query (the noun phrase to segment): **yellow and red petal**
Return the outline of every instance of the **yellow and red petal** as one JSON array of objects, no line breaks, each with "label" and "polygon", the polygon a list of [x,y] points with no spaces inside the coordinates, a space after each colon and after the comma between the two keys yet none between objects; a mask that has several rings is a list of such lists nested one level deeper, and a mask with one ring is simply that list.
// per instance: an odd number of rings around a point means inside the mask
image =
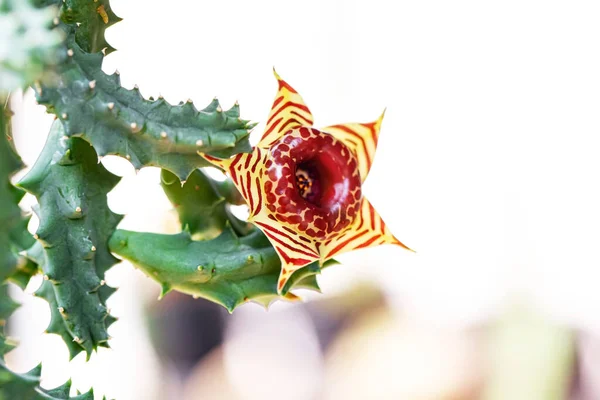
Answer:
[{"label": "yellow and red petal", "polygon": [[274,70],[275,76],[278,82],[278,92],[269,115],[264,133],[257,147],[267,148],[289,130],[302,126],[313,126],[313,120],[312,114],[297,91],[282,79]]},{"label": "yellow and red petal", "polygon": [[375,154],[378,141],[381,124],[385,113],[385,110],[376,121],[369,123],[354,123],[340,124],[326,127],[321,130],[332,135],[337,139],[341,141],[357,155],[361,180],[364,182],[369,172],[374,159]]},{"label": "yellow and red petal", "polygon": [[322,260],[324,261],[343,253],[358,249],[371,247],[384,244],[391,244],[398,245],[408,250],[413,251],[398,240],[391,232],[381,217],[367,199],[363,197],[358,215],[348,230],[343,234],[325,242],[321,250],[322,254]]},{"label": "yellow and red petal", "polygon": [[269,153],[267,150],[255,147],[251,153],[239,153],[229,159],[221,159],[205,154],[201,154],[203,157],[214,165],[223,169],[231,178],[234,184],[246,202],[249,208],[249,221],[265,207],[264,202],[265,202],[262,185],[262,178],[264,174],[265,166]]}]

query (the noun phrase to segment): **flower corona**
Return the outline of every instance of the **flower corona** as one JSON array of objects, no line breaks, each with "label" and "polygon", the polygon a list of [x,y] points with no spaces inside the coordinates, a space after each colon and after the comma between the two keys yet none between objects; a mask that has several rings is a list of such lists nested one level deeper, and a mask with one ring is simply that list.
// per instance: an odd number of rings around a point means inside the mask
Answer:
[{"label": "flower corona", "polygon": [[312,114],[297,91],[275,73],[279,88],[268,119],[265,131],[260,141],[251,153],[240,153],[229,159],[221,159],[206,154],[198,153],[210,162],[229,173],[234,183],[249,206],[249,221],[262,230],[272,243],[282,262],[282,269],[278,283],[280,293],[293,272],[314,261],[323,262],[339,254],[356,249],[385,244],[395,244],[410,250],[392,235],[385,223],[362,193],[362,184],[368,175],[375,153],[383,114],[375,122],[341,124],[319,129],[314,128]]}]

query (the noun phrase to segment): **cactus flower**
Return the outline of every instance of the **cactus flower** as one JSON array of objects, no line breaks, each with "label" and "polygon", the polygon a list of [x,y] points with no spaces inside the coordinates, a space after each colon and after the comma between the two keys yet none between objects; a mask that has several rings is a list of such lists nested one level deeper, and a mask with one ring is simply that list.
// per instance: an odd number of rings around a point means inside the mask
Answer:
[{"label": "cactus flower", "polygon": [[251,153],[241,153],[229,159],[222,159],[199,153],[210,162],[226,171],[230,176],[249,206],[249,221],[261,229],[271,242],[281,259],[282,269],[278,283],[278,291],[282,289],[293,272],[314,261],[323,262],[344,252],[384,244],[395,244],[410,250],[394,236],[362,192],[362,185],[368,174],[375,154],[383,113],[376,121],[369,123],[351,123],[335,125],[319,129],[313,128],[313,116],[298,92],[275,73],[278,83],[278,92],[272,107],[263,136]]}]

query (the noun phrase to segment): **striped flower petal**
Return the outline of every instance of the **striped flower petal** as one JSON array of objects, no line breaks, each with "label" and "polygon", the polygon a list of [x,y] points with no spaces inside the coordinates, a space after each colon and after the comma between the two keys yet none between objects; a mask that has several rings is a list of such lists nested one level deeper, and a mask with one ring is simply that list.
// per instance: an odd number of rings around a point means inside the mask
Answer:
[{"label": "striped flower petal", "polygon": [[278,284],[278,291],[282,289],[293,272],[314,261],[322,263],[335,256],[352,250],[384,244],[395,244],[410,250],[393,235],[382,219],[362,193],[361,185],[368,175],[375,153],[383,114],[373,123],[355,123],[334,125],[320,130],[312,127],[313,117],[301,96],[275,73],[279,86],[277,95],[270,113],[265,131],[259,143],[251,153],[240,153],[229,159],[222,159],[200,153],[205,158],[228,173],[249,206],[249,221],[255,224],[268,237],[281,259],[282,269]]}]

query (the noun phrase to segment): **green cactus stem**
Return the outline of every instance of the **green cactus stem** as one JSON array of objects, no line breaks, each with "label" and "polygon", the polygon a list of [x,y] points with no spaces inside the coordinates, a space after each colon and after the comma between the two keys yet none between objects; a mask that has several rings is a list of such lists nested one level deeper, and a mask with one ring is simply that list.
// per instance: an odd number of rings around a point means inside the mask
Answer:
[{"label": "green cactus stem", "polygon": [[[223,306],[231,312],[238,306],[249,301],[254,301],[266,307],[278,298],[276,286],[281,267],[277,254],[264,235],[259,230],[239,239],[231,229],[226,229],[218,238],[205,241],[193,241],[188,231],[173,235],[134,232],[118,229],[109,241],[111,251],[135,264],[147,275],[162,285],[162,295],[174,290],[210,300]],[[310,265],[299,271],[298,275],[293,276],[284,292],[286,298],[292,300],[297,297],[288,292],[292,287],[319,290],[315,275],[321,270],[315,265]]]},{"label": "green cactus stem", "polygon": [[94,394],[92,389],[84,394],[73,397],[69,395],[71,387],[71,381],[69,380],[64,384],[52,390],[47,390],[40,387],[41,365],[24,374],[17,374],[8,369],[0,356],[0,400],[94,400]]},{"label": "green cactus stem", "polygon": [[0,221],[0,268],[0,284],[10,278],[21,286],[27,285],[28,277],[38,269],[27,259],[18,253],[32,245],[34,241],[27,229],[29,218],[24,215],[18,204],[25,193],[11,184],[11,177],[24,166],[14,148],[10,121],[11,111],[3,105],[8,104],[8,99],[0,97]]},{"label": "green cactus stem", "polygon": [[97,0],[93,1],[85,0],[66,0],[62,2],[61,18],[63,22],[71,25],[78,24],[75,36],[76,41],[83,50],[89,53],[94,53],[102,51],[107,55],[115,50],[105,39],[105,30],[121,20],[113,11],[108,0]]},{"label": "green cactus stem", "polygon": [[82,137],[93,145],[100,156],[111,154],[126,157],[138,170],[144,166],[157,166],[170,171],[182,180],[186,180],[189,174],[197,168],[210,165],[196,153],[206,152],[222,157],[251,150],[247,138],[252,125],[248,121],[232,116],[237,114],[238,107],[225,113],[216,99],[200,112],[190,101],[174,106],[170,105],[162,98],[152,101],[144,99],[137,88],[128,90],[121,87],[118,72],[107,76],[101,69],[103,55],[99,53],[88,54],[79,47],[71,34],[67,41],[68,49],[64,49],[62,61],[57,68],[59,76],[58,87],[43,86],[36,88],[38,102],[47,106],[48,111],[55,114],[64,124],[66,136]]},{"label": "green cactus stem", "polygon": [[51,69],[47,68],[56,62],[56,51],[64,37],[63,31],[55,28],[58,9],[54,5],[38,9],[29,0],[0,0],[0,48],[0,93],[7,93],[15,89],[24,88],[36,80],[45,79]]},{"label": "green cactus stem", "polygon": [[[174,174],[162,169],[161,178],[161,184],[167,196],[177,211],[182,225],[182,230],[190,232],[194,239],[212,239],[222,232],[228,222],[237,234],[245,235],[254,229],[251,225],[235,217],[229,209],[227,198],[222,196],[221,190],[227,190],[230,197],[235,196],[230,188],[211,179],[202,171],[197,168],[188,178],[184,185]],[[237,188],[233,187],[236,193]]]},{"label": "green cactus stem", "polygon": [[[45,277],[53,286],[59,312],[71,337],[88,355],[99,346],[107,346],[108,335],[106,331],[108,312],[105,306],[106,298],[115,290],[104,285],[104,272],[117,262],[108,249],[107,241],[121,219],[107,207],[107,193],[118,183],[119,178],[108,172],[101,164],[93,148],[82,139],[65,137],[61,122],[55,121],[42,153],[30,172],[23,179],[18,185],[37,197],[39,207],[35,210],[41,221],[36,237],[43,247],[43,260],[39,260]],[[52,305],[54,299],[45,297]],[[41,296],[47,291],[42,291],[37,294]]]}]

